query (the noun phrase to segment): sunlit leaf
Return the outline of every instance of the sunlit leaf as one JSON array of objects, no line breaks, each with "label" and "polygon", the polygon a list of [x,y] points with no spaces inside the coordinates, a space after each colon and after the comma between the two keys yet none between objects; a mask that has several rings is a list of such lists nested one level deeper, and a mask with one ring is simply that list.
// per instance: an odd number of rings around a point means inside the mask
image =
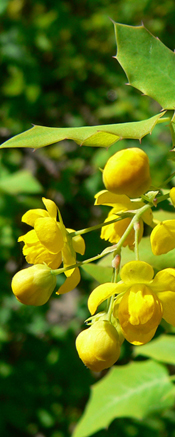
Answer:
[{"label": "sunlit leaf", "polygon": [[[140,259],[152,265],[152,266],[155,270],[159,270],[170,267],[175,268],[175,249],[165,254],[157,256],[153,255],[151,248],[150,239],[150,237],[144,237],[139,244],[139,255]],[[127,247],[126,248],[122,248],[122,253],[121,264],[122,266],[128,262],[135,260],[135,253],[132,251]],[[99,261],[99,265],[103,266],[103,267],[107,266],[108,267],[110,266],[113,258],[113,254],[110,254],[105,257],[101,260]]]},{"label": "sunlit leaf", "polygon": [[166,363],[175,365],[175,335],[161,335],[161,336],[144,345],[140,347],[134,347],[134,356],[141,355]]},{"label": "sunlit leaf", "polygon": [[142,140],[140,139],[151,132],[164,113],[160,113],[150,118],[142,121],[125,123],[108,125],[71,128],[53,128],[40,126],[36,126],[12,138],[1,145],[1,148],[27,147],[36,149],[42,147],[67,139],[73,140],[79,145],[95,147],[108,147],[123,138]]},{"label": "sunlit leaf", "polygon": [[143,25],[139,26],[131,26],[115,23],[115,27],[117,48],[117,54],[116,58],[121,65],[127,76],[130,85],[138,89],[143,93],[153,98],[165,109],[175,109],[175,54],[169,49],[157,38],[150,33]]},{"label": "sunlit leaf", "polygon": [[84,270],[97,281],[101,284],[106,282],[110,282],[111,280],[113,270],[112,267],[107,267],[105,268],[97,264],[92,263],[85,265],[84,265],[80,267]]},{"label": "sunlit leaf", "polygon": [[173,385],[170,381],[165,367],[155,362],[150,360],[142,362],[136,362],[130,363],[124,366],[116,366],[100,381],[95,384],[92,388],[91,396],[84,414],[73,434],[73,437],[86,437],[108,426],[116,417],[125,417],[141,419],[155,412],[159,412],[173,405],[174,399],[172,392]]}]

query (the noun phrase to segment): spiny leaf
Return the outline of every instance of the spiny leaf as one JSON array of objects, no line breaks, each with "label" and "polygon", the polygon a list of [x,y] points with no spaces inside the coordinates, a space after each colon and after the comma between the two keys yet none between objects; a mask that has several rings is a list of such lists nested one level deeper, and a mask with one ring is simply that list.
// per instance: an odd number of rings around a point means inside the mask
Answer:
[{"label": "spiny leaf", "polygon": [[157,38],[152,35],[143,25],[137,27],[114,23],[116,35],[117,50],[117,54],[116,58],[121,65],[127,76],[129,84],[156,100],[164,109],[175,109],[175,54],[169,49]]},{"label": "spiny leaf", "polygon": [[165,367],[155,362],[149,360],[142,362],[136,362],[130,363],[124,366],[116,366],[100,381],[95,384],[92,388],[92,393],[83,416],[74,432],[72,437],[87,437],[102,429],[107,427],[116,417],[127,417],[141,419],[152,413],[161,411],[173,405],[174,399],[172,391],[173,385],[170,381]]},{"label": "spiny leaf", "polygon": [[42,147],[67,139],[74,140],[77,144],[86,146],[97,147],[108,147],[123,138],[137,139],[141,140],[146,135],[152,132],[153,129],[164,113],[160,113],[148,119],[142,121],[118,124],[72,128],[53,128],[40,126],[36,126],[20,134],[15,136],[1,145],[1,148],[27,147],[36,149]]}]

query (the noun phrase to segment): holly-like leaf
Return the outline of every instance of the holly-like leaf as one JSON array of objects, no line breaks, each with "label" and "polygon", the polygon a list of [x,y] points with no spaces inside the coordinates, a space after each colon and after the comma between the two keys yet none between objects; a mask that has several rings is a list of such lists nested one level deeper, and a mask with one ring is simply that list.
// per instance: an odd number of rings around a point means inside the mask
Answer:
[{"label": "holly-like leaf", "polygon": [[173,385],[170,381],[165,367],[153,361],[149,360],[142,362],[133,362],[123,366],[117,366],[111,369],[107,375],[100,381],[95,384],[92,388],[91,396],[87,405],[85,412],[75,430],[72,437],[87,437],[102,429],[107,427],[116,417],[125,417],[141,419],[155,412],[159,412],[173,405],[174,401],[173,391]]},{"label": "holly-like leaf", "polygon": [[143,25],[137,27],[114,23],[116,36],[117,50],[116,58],[121,65],[127,76],[130,85],[138,89],[143,93],[153,98],[165,109],[175,109],[175,53],[169,49],[157,38],[152,35]]},{"label": "holly-like leaf", "polygon": [[134,355],[136,356],[140,355],[155,359],[156,360],[161,361],[161,362],[175,365],[175,335],[161,335],[161,336],[142,346],[138,346],[134,347]]},{"label": "holly-like leaf", "polygon": [[37,149],[66,139],[74,140],[79,145],[95,147],[108,147],[123,138],[142,140],[141,139],[146,135],[152,132],[153,129],[164,113],[160,113],[150,118],[142,121],[125,123],[108,125],[71,128],[53,128],[40,126],[36,126],[20,134],[15,136],[1,145],[1,148],[17,148],[25,147]]}]

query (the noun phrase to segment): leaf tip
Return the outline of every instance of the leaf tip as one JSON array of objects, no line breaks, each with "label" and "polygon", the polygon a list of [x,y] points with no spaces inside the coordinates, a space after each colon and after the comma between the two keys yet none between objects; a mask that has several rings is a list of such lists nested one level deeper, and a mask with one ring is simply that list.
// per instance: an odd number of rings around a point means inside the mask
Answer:
[{"label": "leaf tip", "polygon": [[112,18],[108,16],[109,19],[115,26],[115,22]]}]

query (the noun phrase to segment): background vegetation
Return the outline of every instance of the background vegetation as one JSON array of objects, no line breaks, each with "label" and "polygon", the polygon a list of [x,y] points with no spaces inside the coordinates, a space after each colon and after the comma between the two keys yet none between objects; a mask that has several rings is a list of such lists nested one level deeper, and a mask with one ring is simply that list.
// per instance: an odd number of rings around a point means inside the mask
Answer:
[{"label": "background vegetation", "polygon": [[[42,308],[26,307],[18,303],[12,294],[10,284],[12,275],[25,265],[17,237],[27,231],[27,226],[21,223],[21,216],[28,209],[42,206],[41,196],[53,199],[60,207],[66,226],[78,229],[98,223],[105,217],[107,209],[93,206],[93,195],[103,187],[99,167],[103,167],[108,157],[121,148],[138,144],[131,141],[117,143],[108,150],[81,148],[69,140],[34,152],[29,149],[0,150],[0,279],[1,283],[0,334],[0,395],[1,403],[0,428],[2,437],[69,437],[83,411],[89,395],[90,386],[97,378],[80,361],[75,350],[75,338],[89,314],[86,307],[87,297],[94,284],[89,276],[82,272],[83,279],[78,289],[62,297],[54,297]],[[140,25],[142,21],[147,28],[173,50],[175,46],[175,1],[139,0],[96,0],[63,0],[0,0],[0,64],[1,72],[0,95],[0,134],[1,142],[35,124],[57,127],[89,125],[141,120],[159,112],[159,105],[148,97],[142,97],[138,91],[125,86],[126,78],[120,66],[112,57],[116,52],[113,24],[110,19],[132,25]],[[174,425],[175,419],[173,412],[169,411],[162,417],[152,417],[143,422],[127,419],[116,419],[108,429],[96,434],[101,437],[118,435],[122,437],[143,436],[158,437],[175,437]],[[154,186],[160,185],[174,167],[171,161],[165,164],[171,145],[169,133],[161,127],[157,126],[152,135],[142,139],[142,146],[149,156]],[[95,255],[105,246],[97,232],[87,236],[87,257]],[[127,344],[123,348],[119,364],[129,362],[132,348]]]}]

